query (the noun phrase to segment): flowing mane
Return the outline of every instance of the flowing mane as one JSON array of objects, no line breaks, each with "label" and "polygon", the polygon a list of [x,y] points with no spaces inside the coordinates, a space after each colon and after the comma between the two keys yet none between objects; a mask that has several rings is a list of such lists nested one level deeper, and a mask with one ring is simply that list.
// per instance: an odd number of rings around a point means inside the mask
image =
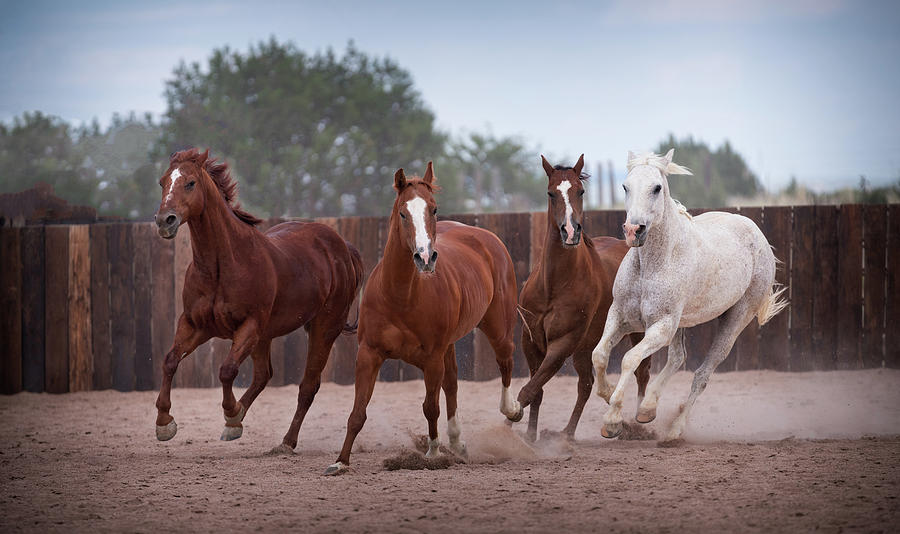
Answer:
[{"label": "flowing mane", "polygon": [[235,215],[244,223],[254,226],[262,222],[262,220],[243,210],[237,201],[238,191],[237,182],[232,178],[228,164],[224,161],[220,163],[214,158],[207,158],[195,148],[185,150],[174,153],[170,159],[170,163],[192,162],[198,165],[202,165],[204,169],[214,182],[226,203]]},{"label": "flowing mane", "polygon": [[666,175],[678,174],[687,175],[693,174],[689,169],[671,162],[663,156],[650,152],[644,152],[633,155],[627,163],[627,172],[630,173],[633,168],[640,165],[648,165],[656,168]]},{"label": "flowing mane", "polygon": [[[558,164],[553,167],[555,171],[556,170],[564,171],[567,170],[574,170],[574,167],[568,166]],[[590,178],[590,174],[586,171],[582,171],[579,176],[579,178],[582,182],[587,180]]]}]

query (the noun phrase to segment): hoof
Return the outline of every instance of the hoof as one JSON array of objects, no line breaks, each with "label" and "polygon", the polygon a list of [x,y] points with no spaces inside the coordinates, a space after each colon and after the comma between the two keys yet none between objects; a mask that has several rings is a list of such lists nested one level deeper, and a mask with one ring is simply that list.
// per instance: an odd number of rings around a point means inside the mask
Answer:
[{"label": "hoof", "polygon": [[656,409],[650,409],[642,410],[644,409],[639,409],[636,415],[635,419],[638,423],[645,424],[649,423],[655,420],[656,416]]},{"label": "hoof", "polygon": [[271,449],[268,454],[273,456],[288,455],[294,455],[294,449],[287,444],[283,443]]},{"label": "hoof", "polygon": [[156,426],[156,436],[159,441],[166,441],[172,439],[176,435],[177,431],[177,425],[174,419],[164,426]]},{"label": "hoof", "polygon": [[460,441],[455,443],[451,443],[449,446],[449,450],[456,456],[463,459],[468,459],[468,455],[467,448],[464,442]]},{"label": "hoof", "polygon": [[623,426],[621,422],[619,423],[608,423],[603,425],[601,429],[601,435],[605,438],[610,439],[618,437],[621,434]]},{"label": "hoof", "polygon": [[524,415],[524,409],[519,404],[518,410],[511,414],[507,414],[506,416],[508,420],[513,422],[517,422],[521,421]]},{"label": "hoof", "polygon": [[342,474],[349,470],[349,465],[343,463],[339,461],[331,465],[327,468],[323,474],[325,476],[334,476]]},{"label": "hoof", "polygon": [[436,458],[440,456],[440,443],[439,439],[428,440],[428,449],[424,457],[429,459]]},{"label": "hoof", "polygon": [[235,440],[241,437],[243,428],[242,426],[225,426],[225,427],[220,438],[221,441],[228,441]]}]

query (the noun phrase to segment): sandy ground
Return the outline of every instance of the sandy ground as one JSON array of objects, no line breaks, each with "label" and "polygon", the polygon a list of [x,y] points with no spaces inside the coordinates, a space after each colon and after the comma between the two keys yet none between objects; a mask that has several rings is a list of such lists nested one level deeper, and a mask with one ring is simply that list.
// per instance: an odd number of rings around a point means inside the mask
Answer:
[{"label": "sandy ground", "polygon": [[[376,531],[410,532],[573,531],[896,531],[900,515],[900,370],[817,373],[744,372],[716,374],[694,411],[681,448],[658,448],[654,441],[603,440],[598,434],[606,403],[592,396],[573,444],[548,437],[531,448],[520,437],[525,422],[507,427],[498,411],[499,381],[460,384],[460,418],[472,461],[442,470],[384,471],[382,461],[412,446],[411,434],[424,434],[426,426],[421,411],[423,382],[378,383],[370,408],[368,423],[357,441],[351,472],[339,477],[322,477],[321,472],[336,459],[353,395],[352,387],[324,384],[303,428],[295,455],[268,454],[280,441],[295,408],[296,386],[267,389],[247,415],[243,438],[232,443],[217,440],[223,425],[220,390],[181,389],[173,391],[173,412],[180,429],[174,440],[160,444],[154,437],[155,393],[94,392],[62,395],[24,394],[0,398],[4,430],[0,439],[0,531],[117,531],[154,532],[167,527],[198,531],[245,530]],[[541,429],[559,430],[567,420],[575,394],[575,378],[558,377],[545,390]],[[662,396],[659,419],[647,426],[661,435],[689,388],[691,374],[678,373]],[[624,412],[630,420],[635,410],[633,383]],[[515,392],[525,382],[514,381]]]}]

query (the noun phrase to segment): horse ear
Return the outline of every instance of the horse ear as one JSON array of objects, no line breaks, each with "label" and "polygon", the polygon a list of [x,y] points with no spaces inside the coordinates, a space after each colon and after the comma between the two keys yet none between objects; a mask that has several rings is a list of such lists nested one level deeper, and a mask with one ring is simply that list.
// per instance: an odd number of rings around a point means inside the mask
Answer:
[{"label": "horse ear", "polygon": [[631,161],[631,160],[635,159],[636,155],[630,150],[629,150],[627,155],[627,159],[626,163],[630,163]]},{"label": "horse ear", "polygon": [[543,155],[541,155],[543,169],[544,169],[548,177],[549,178],[552,174],[554,170],[553,166],[551,165]]},{"label": "horse ear", "polygon": [[582,154],[573,168],[573,170],[576,175],[576,176],[580,176],[582,172],[584,165],[584,154]]},{"label": "horse ear", "polygon": [[673,162],[674,154],[675,150],[672,147],[666,154],[664,157],[666,161],[667,166]]},{"label": "horse ear", "polygon": [[205,165],[209,157],[209,149],[207,148],[205,152],[201,153],[199,156],[199,163],[201,167]]},{"label": "horse ear", "polygon": [[403,168],[399,168],[396,172],[394,176],[394,188],[399,192],[406,186],[407,180],[404,173]]},{"label": "horse ear", "polygon": [[423,177],[423,181],[429,184],[432,184],[434,180],[433,162],[429,161],[427,165],[426,170]]}]

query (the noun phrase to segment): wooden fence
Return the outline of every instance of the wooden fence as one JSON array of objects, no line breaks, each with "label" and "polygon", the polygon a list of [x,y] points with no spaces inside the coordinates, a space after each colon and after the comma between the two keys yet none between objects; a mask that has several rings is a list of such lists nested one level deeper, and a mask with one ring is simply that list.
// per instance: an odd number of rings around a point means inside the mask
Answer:
[{"label": "wooden fence", "polygon": [[[169,242],[158,237],[151,223],[106,224],[11,227],[0,228],[0,328],[2,392],[62,392],[113,388],[124,391],[156,389],[160,384],[161,360],[172,343],[175,321],[181,311],[181,293],[185,271],[192,258],[188,231]],[[900,367],[900,283],[900,205],[844,205],[727,209],[753,219],[765,233],[781,261],[777,280],[790,288],[790,307],[764,327],[748,326],[719,370],[767,369],[789,371]],[[454,220],[487,228],[503,239],[514,261],[520,288],[540,252],[546,227],[545,212],[450,216]],[[321,219],[359,248],[368,271],[378,262],[387,231],[387,217]],[[218,368],[231,342],[213,339],[183,361],[176,376],[175,387],[217,387]],[[298,382],[305,364],[306,339],[302,329],[273,342],[274,386]],[[480,333],[468,335],[456,344],[461,379],[489,379],[498,375],[493,354]],[[353,381],[356,346],[355,336],[340,336],[324,373],[324,380],[347,384]],[[624,211],[593,211],[586,214],[585,230],[591,235],[620,235]],[[688,330],[686,368],[698,367],[715,331],[715,322]],[[420,378],[417,368],[390,359],[381,370],[382,381]],[[523,355],[517,349],[515,375],[528,375]],[[242,368],[236,384],[249,384],[251,363]],[[613,371],[628,344],[625,340],[612,357]],[[655,357],[653,368],[659,370],[665,358]]]}]

